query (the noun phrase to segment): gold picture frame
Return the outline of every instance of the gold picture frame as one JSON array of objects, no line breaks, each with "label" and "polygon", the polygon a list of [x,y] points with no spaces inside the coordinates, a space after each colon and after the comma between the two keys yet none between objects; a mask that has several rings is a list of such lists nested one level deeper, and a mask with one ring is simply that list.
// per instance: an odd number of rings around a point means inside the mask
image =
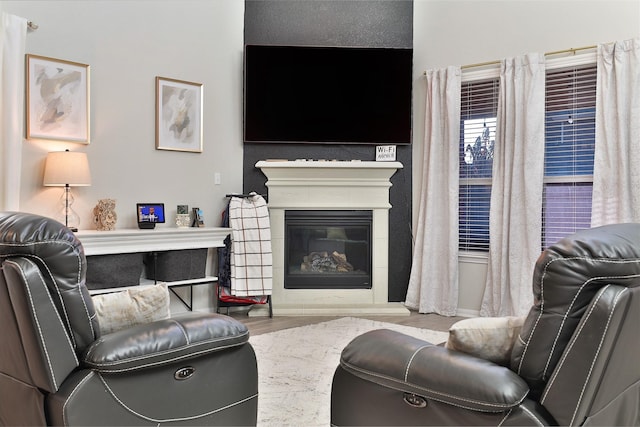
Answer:
[{"label": "gold picture frame", "polygon": [[26,54],[26,139],[59,140],[86,144],[90,144],[90,65],[30,54]]},{"label": "gold picture frame", "polygon": [[199,153],[203,152],[203,84],[161,77],[156,77],[156,149]]}]

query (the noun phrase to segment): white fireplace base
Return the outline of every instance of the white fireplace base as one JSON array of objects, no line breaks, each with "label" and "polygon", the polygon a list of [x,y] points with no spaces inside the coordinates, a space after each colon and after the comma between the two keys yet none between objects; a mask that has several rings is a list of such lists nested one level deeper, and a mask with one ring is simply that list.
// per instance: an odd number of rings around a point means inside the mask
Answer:
[{"label": "white fireplace base", "polygon": [[[390,177],[403,165],[397,162],[341,161],[260,161],[256,165],[266,175],[269,192],[268,208],[269,206],[273,257],[273,315],[314,315],[340,316],[357,315],[409,315],[409,311],[400,303],[388,302],[389,229],[388,223]],[[372,289],[284,289],[284,241],[285,227],[284,216],[286,210],[372,210]],[[256,306],[249,311],[250,316],[268,315],[268,309],[262,306]]]},{"label": "white fireplace base", "polygon": [[[383,304],[337,304],[333,305],[321,304],[312,304],[308,305],[300,304],[285,304],[273,305],[273,315],[276,316],[391,316],[395,315],[400,316],[407,316],[410,314],[406,307],[401,303],[395,302],[390,302]],[[269,315],[268,307],[260,306],[253,306],[248,314],[251,317],[265,317]]]}]

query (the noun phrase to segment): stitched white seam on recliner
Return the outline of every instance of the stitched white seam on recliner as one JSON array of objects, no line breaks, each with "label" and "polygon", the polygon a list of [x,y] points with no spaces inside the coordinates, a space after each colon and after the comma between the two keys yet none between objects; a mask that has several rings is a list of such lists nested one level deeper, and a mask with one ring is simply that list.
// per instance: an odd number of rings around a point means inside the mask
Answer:
[{"label": "stitched white seam on recliner", "polygon": [[577,299],[582,290],[590,283],[599,278],[591,278],[586,281],[579,287],[567,309],[562,316],[562,321],[559,326],[556,334],[542,373],[543,378],[545,378],[550,363],[553,356],[555,352],[556,346],[566,321],[568,314],[571,310]]},{"label": "stitched white seam on recliner", "polygon": [[512,413],[513,409],[509,409],[505,415],[497,425],[497,427],[501,427],[504,423],[505,421],[509,416]]},{"label": "stitched white seam on recliner", "polygon": [[542,307],[544,303],[544,299],[542,299],[541,305],[541,309],[534,324],[530,333],[525,342],[522,338],[520,332],[518,337],[524,344],[523,350],[517,372],[517,374],[520,374],[521,368],[530,343],[532,337],[537,327],[542,316],[543,311]]},{"label": "stitched white seam on recliner", "polygon": [[[79,289],[80,281],[82,260],[78,251],[74,250],[75,246],[72,242],[61,240],[53,239],[27,243],[10,243],[4,242],[0,243],[0,247],[4,246],[13,247],[25,247],[39,245],[61,244],[70,247],[77,260],[78,266],[76,283]],[[54,276],[49,269],[48,264],[40,257],[34,254],[28,253],[22,254],[18,253],[5,255],[8,257],[20,256],[26,258],[34,258],[40,260],[52,279],[52,281],[55,286],[61,305],[63,314],[69,330],[72,330],[71,324],[66,309],[65,304]],[[96,335],[93,326],[89,319],[89,327],[94,338]],[[70,337],[75,349],[76,343],[73,334],[71,332]],[[87,315],[87,318],[89,318],[88,310],[85,302],[85,311]]]},{"label": "stitched white seam on recliner", "polygon": [[520,360],[518,365],[517,374],[521,375],[521,371],[528,349],[529,345],[534,334],[537,329],[540,320],[543,314],[545,301],[544,294],[544,278],[546,274],[548,267],[553,260],[550,260],[545,266],[542,274],[540,280],[540,290],[541,294],[540,303],[540,311],[536,320],[527,338],[521,355]]},{"label": "stitched white seam on recliner", "polygon": [[[536,423],[536,425],[541,426],[539,427],[544,427],[544,423],[533,413],[524,406],[519,406],[520,411],[521,410],[530,416]],[[513,411],[513,409],[510,409],[500,422],[498,423],[497,427],[501,427],[504,423],[509,417]]]},{"label": "stitched white seam on recliner", "polygon": [[67,419],[67,413],[66,409],[67,405],[71,400],[71,399],[76,393],[80,386],[87,381],[93,376],[97,374],[91,370],[82,380],[78,382],[69,395],[64,401],[63,408],[63,418],[65,421],[65,426],[71,425]]},{"label": "stitched white seam on recliner", "polygon": [[180,323],[175,320],[175,319],[172,318],[168,320],[170,320],[178,326],[178,327],[181,331],[188,345],[190,344],[190,341],[185,329],[184,328]]},{"label": "stitched white seam on recliner", "polygon": [[549,366],[551,362],[552,355],[555,353],[556,345],[560,337],[561,332],[569,312],[573,306],[578,297],[578,293],[582,291],[587,285],[593,281],[600,280],[606,280],[627,279],[636,277],[640,277],[640,275],[634,275],[618,276],[605,276],[595,277],[591,278],[582,285],[579,290],[576,294],[570,306],[565,313],[563,317],[563,321],[559,328],[556,336],[554,340],[553,345],[545,366],[543,373],[543,377],[546,377]]},{"label": "stitched white seam on recliner", "polygon": [[[38,266],[34,263],[30,259],[25,257],[25,260],[32,264],[36,270],[41,284],[45,290],[50,303],[55,308],[55,304],[50,295],[46,284]],[[75,362],[76,364],[80,364],[79,363],[75,350],[75,343],[73,339],[72,333],[65,333],[64,335],[69,346]],[[57,309],[55,311],[56,317],[60,322],[62,329],[66,331],[64,323],[61,318]],[[27,280],[23,273],[22,269],[20,269],[21,274],[25,283]],[[32,301],[30,302],[34,312],[36,311],[35,307]],[[28,289],[28,285],[24,288]],[[41,258],[37,257],[36,258],[41,260]],[[64,304],[62,303],[62,304],[64,308]]]},{"label": "stitched white seam on recliner", "polygon": [[596,307],[597,302],[600,300],[603,294],[611,285],[607,285],[600,289],[598,294],[592,302],[592,304],[588,312],[583,316],[583,320],[579,328],[575,331],[573,339],[568,344],[560,360],[557,365],[555,370],[547,385],[545,390],[540,399],[540,403],[543,405],[550,389],[553,385],[559,373],[562,369],[564,364],[576,341],[580,336],[584,327],[587,323]]},{"label": "stitched white seam on recliner", "polygon": [[[50,378],[56,390],[57,390],[60,385],[55,377],[55,373],[48,350],[47,343],[42,332],[42,331],[38,317],[38,312],[34,306],[33,297],[31,293],[31,290],[28,285],[24,287],[26,289],[35,325],[47,363],[49,368]],[[21,267],[13,261],[7,261],[8,264],[12,264],[20,274],[24,282],[27,283],[27,279]],[[78,360],[75,353],[73,345],[69,340],[68,334],[64,334],[67,338],[67,342],[69,345],[71,354],[73,355],[76,365],[78,365]],[[46,284],[45,284],[39,269],[37,267],[30,259],[23,258],[28,262],[35,267],[39,277],[41,279],[40,283],[46,288]],[[57,318],[60,322],[61,327],[64,329],[63,323],[59,316],[57,309],[55,312]],[[53,302],[47,290],[46,293],[53,307]]]},{"label": "stitched white seam on recliner", "polygon": [[[110,366],[116,366],[131,363],[136,361],[155,358],[161,355],[178,352],[182,352],[186,349],[203,345],[216,340],[208,340],[206,341],[200,341],[194,344],[168,350],[126,359],[107,363],[92,363],[88,362],[91,366],[95,366],[97,368],[107,368]],[[200,351],[192,352],[180,356],[162,360],[144,365],[137,365],[133,367],[124,369],[108,370],[112,373],[119,372],[124,372],[148,367],[184,359],[185,358],[190,358],[197,355],[211,353],[213,352],[236,347],[246,344],[246,342],[241,342],[235,344],[217,347],[213,349],[208,348]]]},{"label": "stitched white seam on recliner", "polygon": [[[517,401],[512,404],[503,404],[492,402],[485,402],[471,399],[433,390],[419,385],[400,380],[396,378],[384,375],[355,366],[344,361],[340,361],[341,364],[356,372],[373,377],[382,379],[386,381],[397,383],[419,389],[431,394],[428,397],[435,400],[455,406],[476,411],[489,412],[489,410],[483,410],[481,409],[454,403],[448,400],[444,400],[445,397],[451,399],[453,399],[472,404],[480,405],[502,410],[508,408],[518,405],[525,399],[529,391],[528,389]],[[406,391],[404,388],[393,388],[402,391]],[[438,395],[443,397],[438,398],[432,395]]]},{"label": "stitched white seam on recliner", "polygon": [[530,417],[532,417],[534,421],[536,421],[538,426],[543,427],[544,425],[544,423],[533,413],[524,406],[520,406],[520,409],[527,413]]},{"label": "stitched white seam on recliner", "polygon": [[404,381],[407,382],[408,380],[408,376],[409,370],[414,359],[418,353],[419,352],[423,349],[432,346],[430,345],[423,345],[414,351],[409,360],[407,363],[405,370]]},{"label": "stitched white seam on recliner", "polygon": [[584,392],[591,376],[593,371],[593,368],[597,360],[599,355],[608,329],[610,324],[611,319],[615,310],[618,301],[621,295],[628,291],[626,288],[620,292],[615,297],[613,305],[609,314],[605,328],[603,332],[595,355],[590,366],[589,371],[586,377],[573,413],[572,418],[570,424],[573,425],[577,412],[583,397],[584,397]]},{"label": "stitched white seam on recliner", "polygon": [[[47,265],[41,257],[35,257],[42,262],[43,267],[47,272],[55,288],[55,292],[56,292],[61,309],[64,320],[69,331],[72,331],[71,323],[66,309],[66,305],[64,304],[64,300],[61,294],[60,289],[56,281],[55,277],[48,268],[48,263]],[[73,333],[71,333],[70,338],[72,341],[75,348],[76,345],[75,338]]]},{"label": "stitched white seam on recliner", "polygon": [[108,392],[124,409],[132,414],[148,421],[163,423],[175,422],[193,420],[211,415],[225,410],[230,408],[247,402],[258,397],[257,393],[237,401],[224,406],[201,414],[183,417],[171,418],[164,419],[154,418],[147,416],[135,411],[118,398],[115,392],[112,390],[104,379],[102,375],[98,374],[98,377]]},{"label": "stitched white seam on recliner", "polygon": [[[540,312],[536,321],[525,343],[518,368],[517,373],[520,374],[522,366],[523,365],[530,342],[535,333],[540,319],[544,311],[544,305],[545,301],[544,294],[544,280],[549,265],[554,262],[580,259],[587,260],[592,260],[595,258],[580,257],[574,257],[570,258],[559,258],[551,260],[546,264],[543,270],[543,274],[541,276],[541,283],[540,287],[541,291],[541,299]],[[640,260],[612,260],[597,258],[595,259],[601,262],[618,263],[633,263],[640,262]],[[564,320],[554,341],[554,347],[560,332],[564,323]],[[572,305],[570,305],[565,313],[563,318],[566,319],[566,316]],[[547,367],[553,352],[553,348],[546,365]],[[574,301],[584,285],[583,284],[574,298]],[[546,366],[545,371],[546,373]]]},{"label": "stitched white seam on recliner", "polygon": [[[625,260],[614,260],[598,258],[580,257],[573,257],[569,258],[557,258],[549,261],[545,266],[540,280],[541,298],[540,312],[538,316],[538,320],[541,318],[544,311],[544,305],[545,301],[544,294],[544,283],[547,270],[550,265],[555,262],[581,260],[596,261],[606,263],[617,264],[640,263],[639,259]],[[597,279],[610,279],[634,277],[637,275],[629,276],[605,276],[597,278],[591,278],[583,284],[577,291],[572,302],[567,309],[563,316],[563,321],[558,330],[554,341],[553,346],[548,358],[543,372],[543,376],[545,375],[554,352],[557,341],[564,325],[564,320],[584,286],[591,281]],[[537,320],[526,341],[518,366],[517,373],[520,374],[526,355],[529,345],[536,331],[539,322]]]}]

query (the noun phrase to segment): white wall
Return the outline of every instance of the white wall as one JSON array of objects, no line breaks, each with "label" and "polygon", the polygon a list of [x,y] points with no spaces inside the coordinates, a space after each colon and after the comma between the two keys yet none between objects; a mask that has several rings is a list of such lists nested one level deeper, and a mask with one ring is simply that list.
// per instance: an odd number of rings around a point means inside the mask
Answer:
[{"label": "white wall", "polygon": [[[422,75],[425,70],[441,68],[451,65],[464,65],[496,60],[532,52],[548,52],[640,37],[640,2],[636,0],[590,0],[586,1],[566,0],[509,0],[489,1],[467,0],[414,0],[414,105],[413,144],[414,222],[417,215],[423,157],[425,81]],[[486,261],[481,257],[461,262],[459,304],[462,314],[473,314],[479,310],[486,272]]]},{"label": "white wall", "polygon": [[[226,204],[224,194],[242,191],[242,62],[244,1],[240,0],[137,0],[31,1],[1,1],[0,9],[35,21],[41,28],[28,35],[27,52],[91,65],[91,145],[28,141],[24,143],[21,200],[21,210],[52,216],[61,189],[41,187],[44,160],[47,152],[66,149],[86,151],[91,162],[93,186],[76,189],[76,211],[82,216],[81,228],[93,228],[91,211],[98,199],[108,197],[117,199],[118,228],[135,227],[134,206],[137,201],[166,202],[171,217],[178,203],[204,208],[207,225],[217,225],[220,212]],[[422,157],[425,94],[422,73],[427,69],[489,61],[530,52],[545,52],[578,47],[640,36],[640,3],[636,0],[503,0],[499,1],[463,0],[414,0],[414,127],[413,131],[414,217],[417,213]],[[155,75],[204,84],[204,153],[198,154],[155,150]],[[482,293],[484,265],[482,259],[461,266],[460,308],[471,312],[478,309]],[[222,185],[213,185],[214,172],[221,173]]]},{"label": "white wall", "polygon": [[[61,188],[42,188],[43,167],[47,152],[67,149],[88,152],[93,182],[91,187],[73,189],[76,196],[75,209],[81,217],[80,229],[94,229],[91,212],[99,198],[117,199],[118,228],[135,227],[135,202],[162,202],[166,203],[168,223],[164,227],[174,226],[174,214],[178,203],[204,209],[206,225],[220,226],[220,214],[226,203],[225,194],[242,190],[242,67],[244,2],[239,0],[87,1],[21,1],[3,1],[0,5],[3,11],[24,17],[38,24],[39,30],[28,33],[26,52],[90,65],[91,81],[91,143],[87,145],[71,143],[25,141],[23,148],[22,180],[20,210],[53,216]],[[204,150],[202,154],[155,150],[155,80],[156,75],[204,84]],[[221,185],[214,185],[215,172],[221,173]]]}]

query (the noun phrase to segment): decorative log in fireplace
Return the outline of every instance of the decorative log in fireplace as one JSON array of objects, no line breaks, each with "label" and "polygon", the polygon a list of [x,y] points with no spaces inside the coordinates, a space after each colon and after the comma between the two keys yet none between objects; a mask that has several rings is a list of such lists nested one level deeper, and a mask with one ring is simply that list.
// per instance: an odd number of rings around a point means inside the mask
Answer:
[{"label": "decorative log in fireplace", "polygon": [[321,252],[313,252],[303,258],[303,262],[301,266],[301,272],[319,272],[326,273],[328,272],[343,273],[349,272],[354,270],[353,266],[347,262],[346,254],[335,251],[330,254],[326,251]]},{"label": "decorative log in fireplace", "polygon": [[294,289],[349,289],[354,288],[371,289],[371,234],[372,212],[356,210],[285,211],[285,288]]}]

